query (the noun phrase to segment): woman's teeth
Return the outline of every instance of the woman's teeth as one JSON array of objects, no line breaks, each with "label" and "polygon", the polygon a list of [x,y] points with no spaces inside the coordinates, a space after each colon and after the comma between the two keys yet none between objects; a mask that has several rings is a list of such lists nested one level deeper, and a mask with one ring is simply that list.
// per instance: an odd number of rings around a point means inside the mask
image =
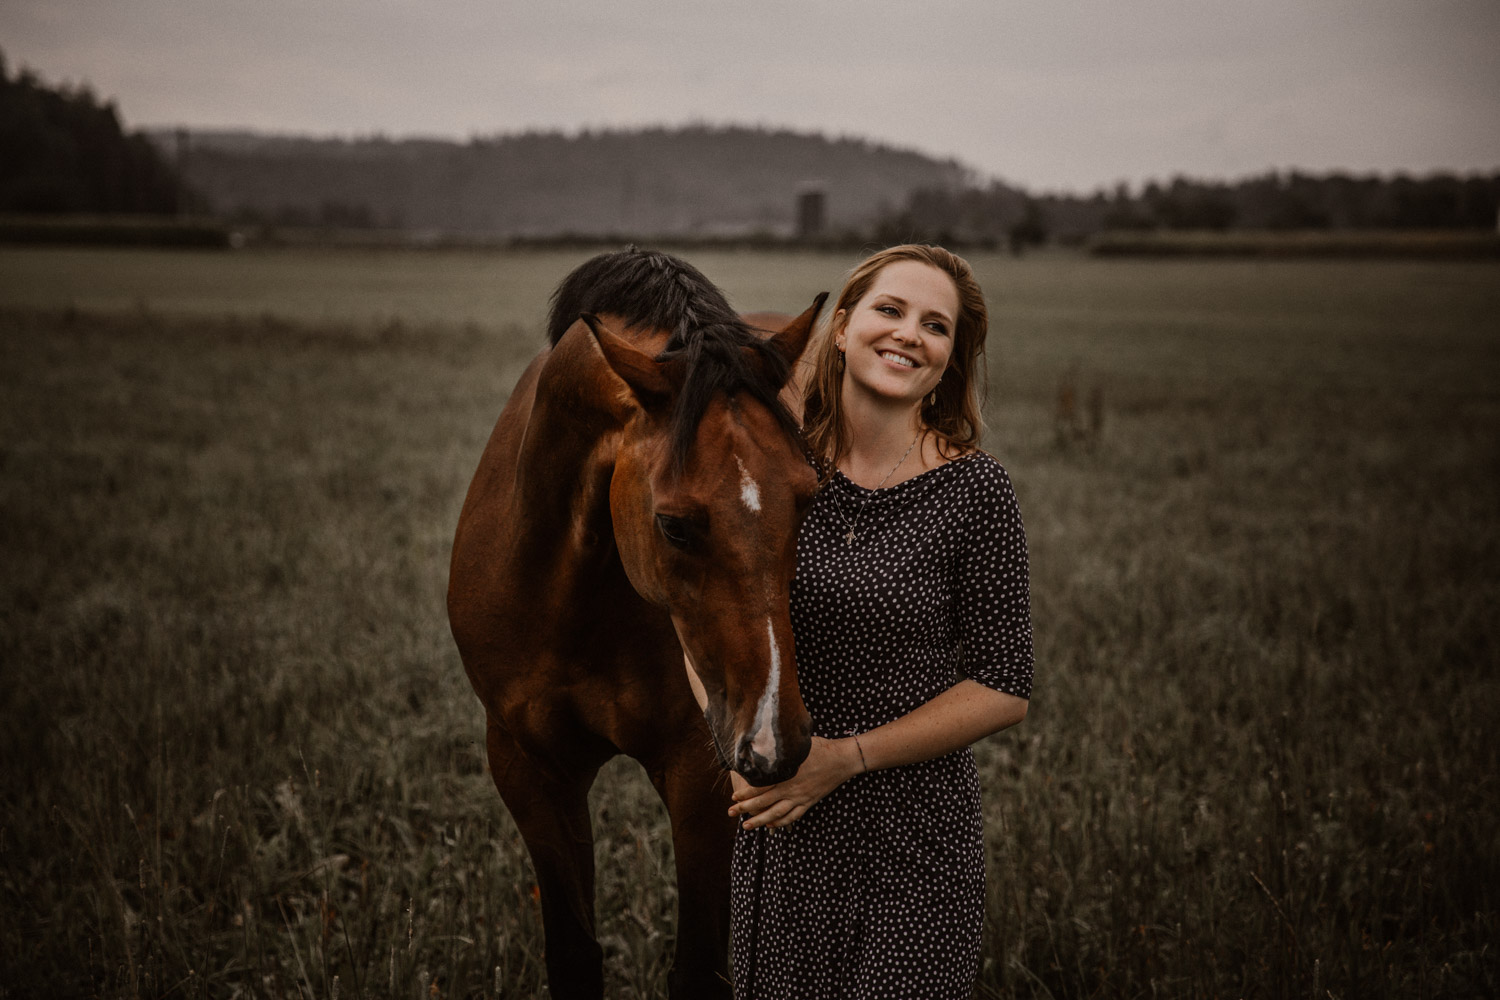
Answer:
[{"label": "woman's teeth", "polygon": [[890,352],[881,352],[880,355],[883,359],[897,363],[907,367],[916,367],[915,362],[903,356]]}]

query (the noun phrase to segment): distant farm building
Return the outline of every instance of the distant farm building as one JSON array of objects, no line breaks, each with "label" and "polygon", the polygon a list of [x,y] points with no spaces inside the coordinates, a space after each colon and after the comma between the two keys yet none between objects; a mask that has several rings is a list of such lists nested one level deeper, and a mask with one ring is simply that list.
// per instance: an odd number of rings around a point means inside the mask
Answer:
[{"label": "distant farm building", "polygon": [[818,237],[823,233],[826,223],[826,194],[824,186],[820,183],[810,183],[802,186],[797,195],[796,209],[797,226],[796,230],[798,239],[806,240]]}]

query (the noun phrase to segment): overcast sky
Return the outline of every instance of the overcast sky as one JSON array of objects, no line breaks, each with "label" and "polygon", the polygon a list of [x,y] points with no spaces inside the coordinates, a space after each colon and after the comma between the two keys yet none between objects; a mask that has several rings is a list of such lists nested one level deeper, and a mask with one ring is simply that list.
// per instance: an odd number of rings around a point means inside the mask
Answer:
[{"label": "overcast sky", "polygon": [[698,122],[775,126],[866,138],[956,159],[980,173],[1041,190],[1074,190],[1168,176],[1235,177],[1275,168],[1371,170],[1500,169],[1500,0],[834,0],[654,0],[2,0],[0,40],[10,71],[29,66],[49,82],[88,82],[100,95],[114,98],[129,126],[242,127],[313,134],[468,137],[526,130]]}]

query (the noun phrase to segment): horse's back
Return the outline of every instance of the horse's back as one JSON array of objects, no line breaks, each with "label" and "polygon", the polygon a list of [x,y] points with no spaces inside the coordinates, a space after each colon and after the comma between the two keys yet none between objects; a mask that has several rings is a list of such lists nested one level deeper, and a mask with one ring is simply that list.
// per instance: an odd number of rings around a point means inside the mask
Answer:
[{"label": "horse's back", "polygon": [[769,311],[761,311],[741,314],[741,318],[752,330],[765,336],[774,335],[786,327],[796,317],[785,313]]},{"label": "horse's back", "polygon": [[[792,376],[786,383],[780,394],[781,401],[799,422],[803,419],[806,390],[813,373],[813,362],[806,354],[812,354],[811,349],[793,364]],[[771,337],[787,327],[796,317],[785,313],[764,311],[743,314],[742,319],[755,332],[763,337]]]}]

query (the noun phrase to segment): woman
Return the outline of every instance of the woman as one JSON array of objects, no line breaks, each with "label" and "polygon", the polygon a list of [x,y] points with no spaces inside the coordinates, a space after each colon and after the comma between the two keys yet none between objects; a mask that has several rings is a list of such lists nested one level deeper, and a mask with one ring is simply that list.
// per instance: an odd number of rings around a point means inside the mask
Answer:
[{"label": "woman", "polygon": [[850,274],[805,380],[804,428],[815,453],[827,458],[829,476],[801,528],[791,600],[801,694],[814,722],[813,749],[795,777],[772,787],[750,787],[736,774],[732,814],[742,820],[734,857],[732,915],[736,996],[741,1000],[970,997],[978,967],[984,900],[984,867],[978,782],[970,743],[1023,720],[1030,692],[1032,653],[1025,541],[1014,493],[1000,464],[979,449],[978,391],[988,314],[966,261],[938,247],[907,245],[875,253]]}]

